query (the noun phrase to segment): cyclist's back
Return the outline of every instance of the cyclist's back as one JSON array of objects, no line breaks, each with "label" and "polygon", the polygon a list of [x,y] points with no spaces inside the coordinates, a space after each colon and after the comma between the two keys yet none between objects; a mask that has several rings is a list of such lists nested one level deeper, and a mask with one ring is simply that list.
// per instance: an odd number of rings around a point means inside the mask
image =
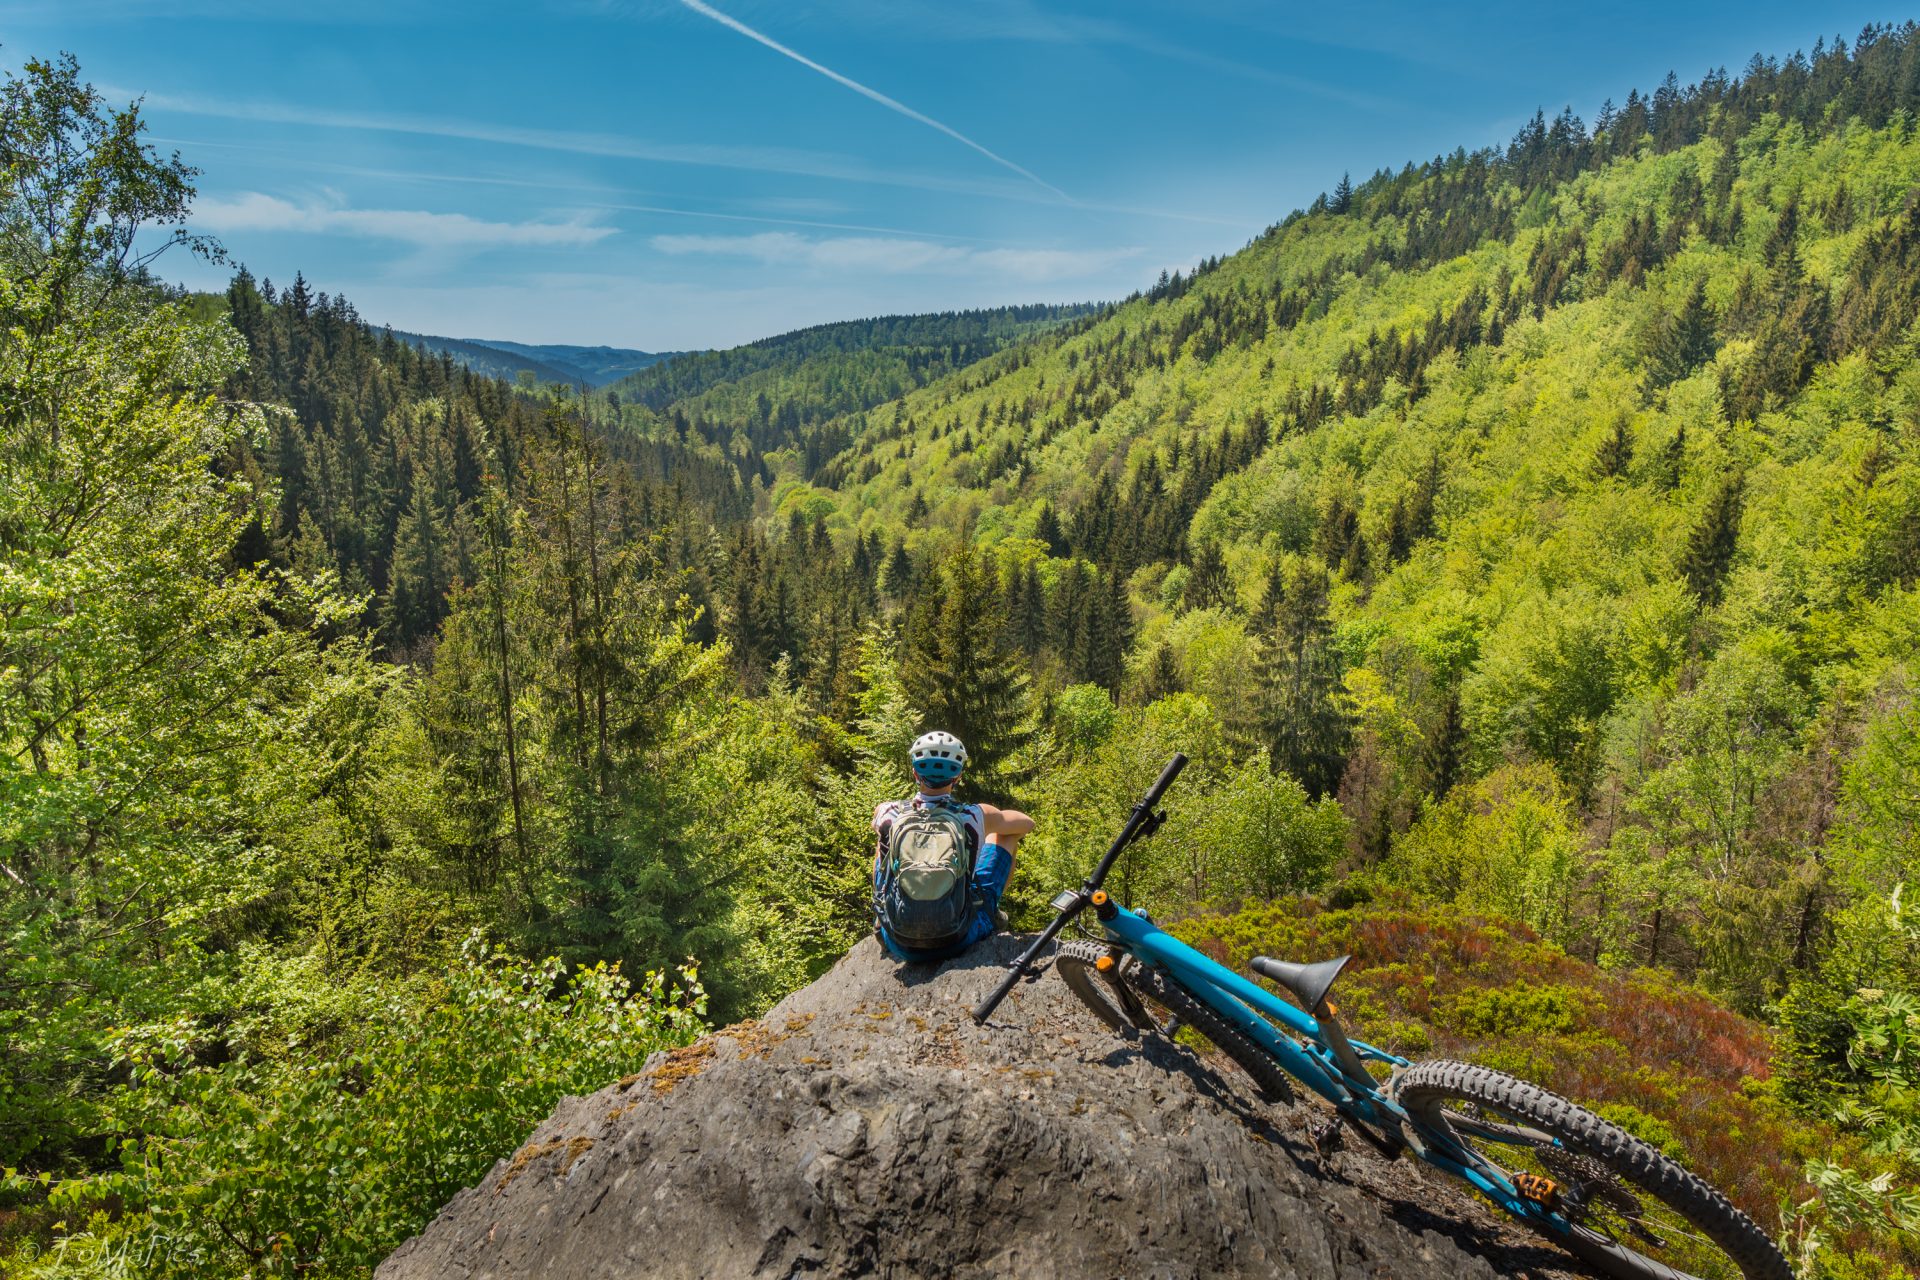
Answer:
[{"label": "cyclist's back", "polygon": [[877,839],[873,875],[875,933],[889,952],[902,960],[931,962],[950,958],[992,935],[1006,920],[998,908],[1011,874],[1019,842],[1035,825],[1024,813],[956,799],[952,794],[967,761],[965,747],[953,735],[935,730],[916,740],[909,755],[918,789],[914,796],[877,804],[872,823]]}]

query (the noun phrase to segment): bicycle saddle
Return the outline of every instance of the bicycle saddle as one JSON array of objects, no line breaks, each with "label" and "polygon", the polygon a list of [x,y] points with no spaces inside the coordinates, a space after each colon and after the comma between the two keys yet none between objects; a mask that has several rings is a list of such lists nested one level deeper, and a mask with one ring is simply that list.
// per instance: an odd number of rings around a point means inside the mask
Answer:
[{"label": "bicycle saddle", "polygon": [[1279,983],[1290,990],[1308,1012],[1317,1012],[1327,993],[1351,958],[1347,956],[1310,964],[1301,964],[1277,960],[1263,956],[1255,956],[1250,965],[1254,971]]}]

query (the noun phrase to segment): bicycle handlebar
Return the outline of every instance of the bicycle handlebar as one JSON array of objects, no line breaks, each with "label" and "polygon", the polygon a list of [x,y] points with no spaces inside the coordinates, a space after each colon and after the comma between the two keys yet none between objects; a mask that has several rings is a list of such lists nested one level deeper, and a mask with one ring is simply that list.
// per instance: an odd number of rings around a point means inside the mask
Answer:
[{"label": "bicycle handlebar", "polygon": [[1184,754],[1176,752],[1170,759],[1157,779],[1143,798],[1141,804],[1150,808],[1157,804],[1188,762],[1188,758]]},{"label": "bicycle handlebar", "polygon": [[1140,801],[1135,804],[1123,828],[1099,863],[1068,906],[1064,906],[1032,945],[1010,964],[1008,973],[998,986],[973,1012],[974,1023],[982,1024],[1023,975],[1045,947],[1054,940],[1067,923],[1087,905],[1127,845],[1157,829],[1160,815],[1154,814],[1154,808],[1188,762],[1184,754],[1176,752]]}]

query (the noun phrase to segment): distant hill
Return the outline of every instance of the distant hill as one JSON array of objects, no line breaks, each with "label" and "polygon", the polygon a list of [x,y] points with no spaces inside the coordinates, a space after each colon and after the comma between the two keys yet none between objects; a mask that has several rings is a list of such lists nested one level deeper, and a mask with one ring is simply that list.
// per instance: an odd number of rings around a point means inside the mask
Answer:
[{"label": "distant hill", "polygon": [[828,431],[822,425],[902,397],[1041,334],[1063,332],[1105,313],[1098,304],[1015,306],[981,310],[889,316],[820,325],[756,341],[737,348],[689,353],[641,370],[609,386],[624,404],[671,414],[709,436],[714,429],[743,432],[756,449],[796,446],[809,461],[806,470],[850,443],[840,424]]},{"label": "distant hill", "polygon": [[655,353],[603,346],[580,346],[560,344],[527,345],[504,341],[469,339],[478,345],[544,362],[562,368],[578,371],[592,386],[600,387],[682,353],[676,352]]},{"label": "distant hill", "polygon": [[583,346],[562,344],[532,345],[500,340],[446,337],[395,331],[395,337],[422,349],[448,354],[477,373],[512,380],[525,370],[542,382],[585,383],[595,389],[647,368],[678,353],[656,353],[603,346]]}]

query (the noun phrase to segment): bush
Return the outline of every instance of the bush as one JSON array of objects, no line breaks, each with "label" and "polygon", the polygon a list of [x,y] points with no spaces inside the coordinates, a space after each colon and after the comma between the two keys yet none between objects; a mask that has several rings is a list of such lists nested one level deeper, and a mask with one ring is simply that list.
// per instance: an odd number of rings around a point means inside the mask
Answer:
[{"label": "bush", "polygon": [[[1469,1061],[1521,1076],[1585,1105],[1698,1172],[1764,1225],[1781,1225],[1820,1274],[1862,1280],[1899,1276],[1912,1259],[1909,1180],[1834,1124],[1797,1112],[1770,1078],[1772,1039],[1766,1028],[1726,1008],[1702,991],[1658,971],[1610,972],[1573,958],[1523,925],[1482,916],[1459,905],[1416,905],[1402,894],[1384,893],[1362,906],[1334,910],[1310,898],[1268,903],[1229,915],[1198,916],[1171,924],[1172,932],[1237,971],[1256,953],[1304,961],[1351,953],[1337,993],[1352,1035],[1411,1054]],[[1878,1017],[1858,1019],[1861,1045],[1879,1027],[1892,1045],[1909,1025],[1883,994],[1868,1001]]]},{"label": "bush", "polygon": [[647,974],[636,991],[617,969],[599,964],[566,977],[558,960],[529,964],[469,941],[458,964],[414,1002],[388,999],[318,1061],[192,1066],[198,1047],[183,1023],[160,1035],[126,1036],[119,1050],[133,1081],[112,1100],[124,1131],[119,1172],[55,1185],[49,1209],[77,1215],[92,1206],[123,1206],[126,1214],[110,1226],[102,1216],[37,1257],[25,1252],[13,1260],[23,1276],[111,1273],[112,1258],[138,1257],[140,1275],[362,1276],[461,1189],[475,1183],[567,1094],[591,1091],[637,1069],[651,1051],[687,1043],[700,1032],[705,997],[692,972]]}]

